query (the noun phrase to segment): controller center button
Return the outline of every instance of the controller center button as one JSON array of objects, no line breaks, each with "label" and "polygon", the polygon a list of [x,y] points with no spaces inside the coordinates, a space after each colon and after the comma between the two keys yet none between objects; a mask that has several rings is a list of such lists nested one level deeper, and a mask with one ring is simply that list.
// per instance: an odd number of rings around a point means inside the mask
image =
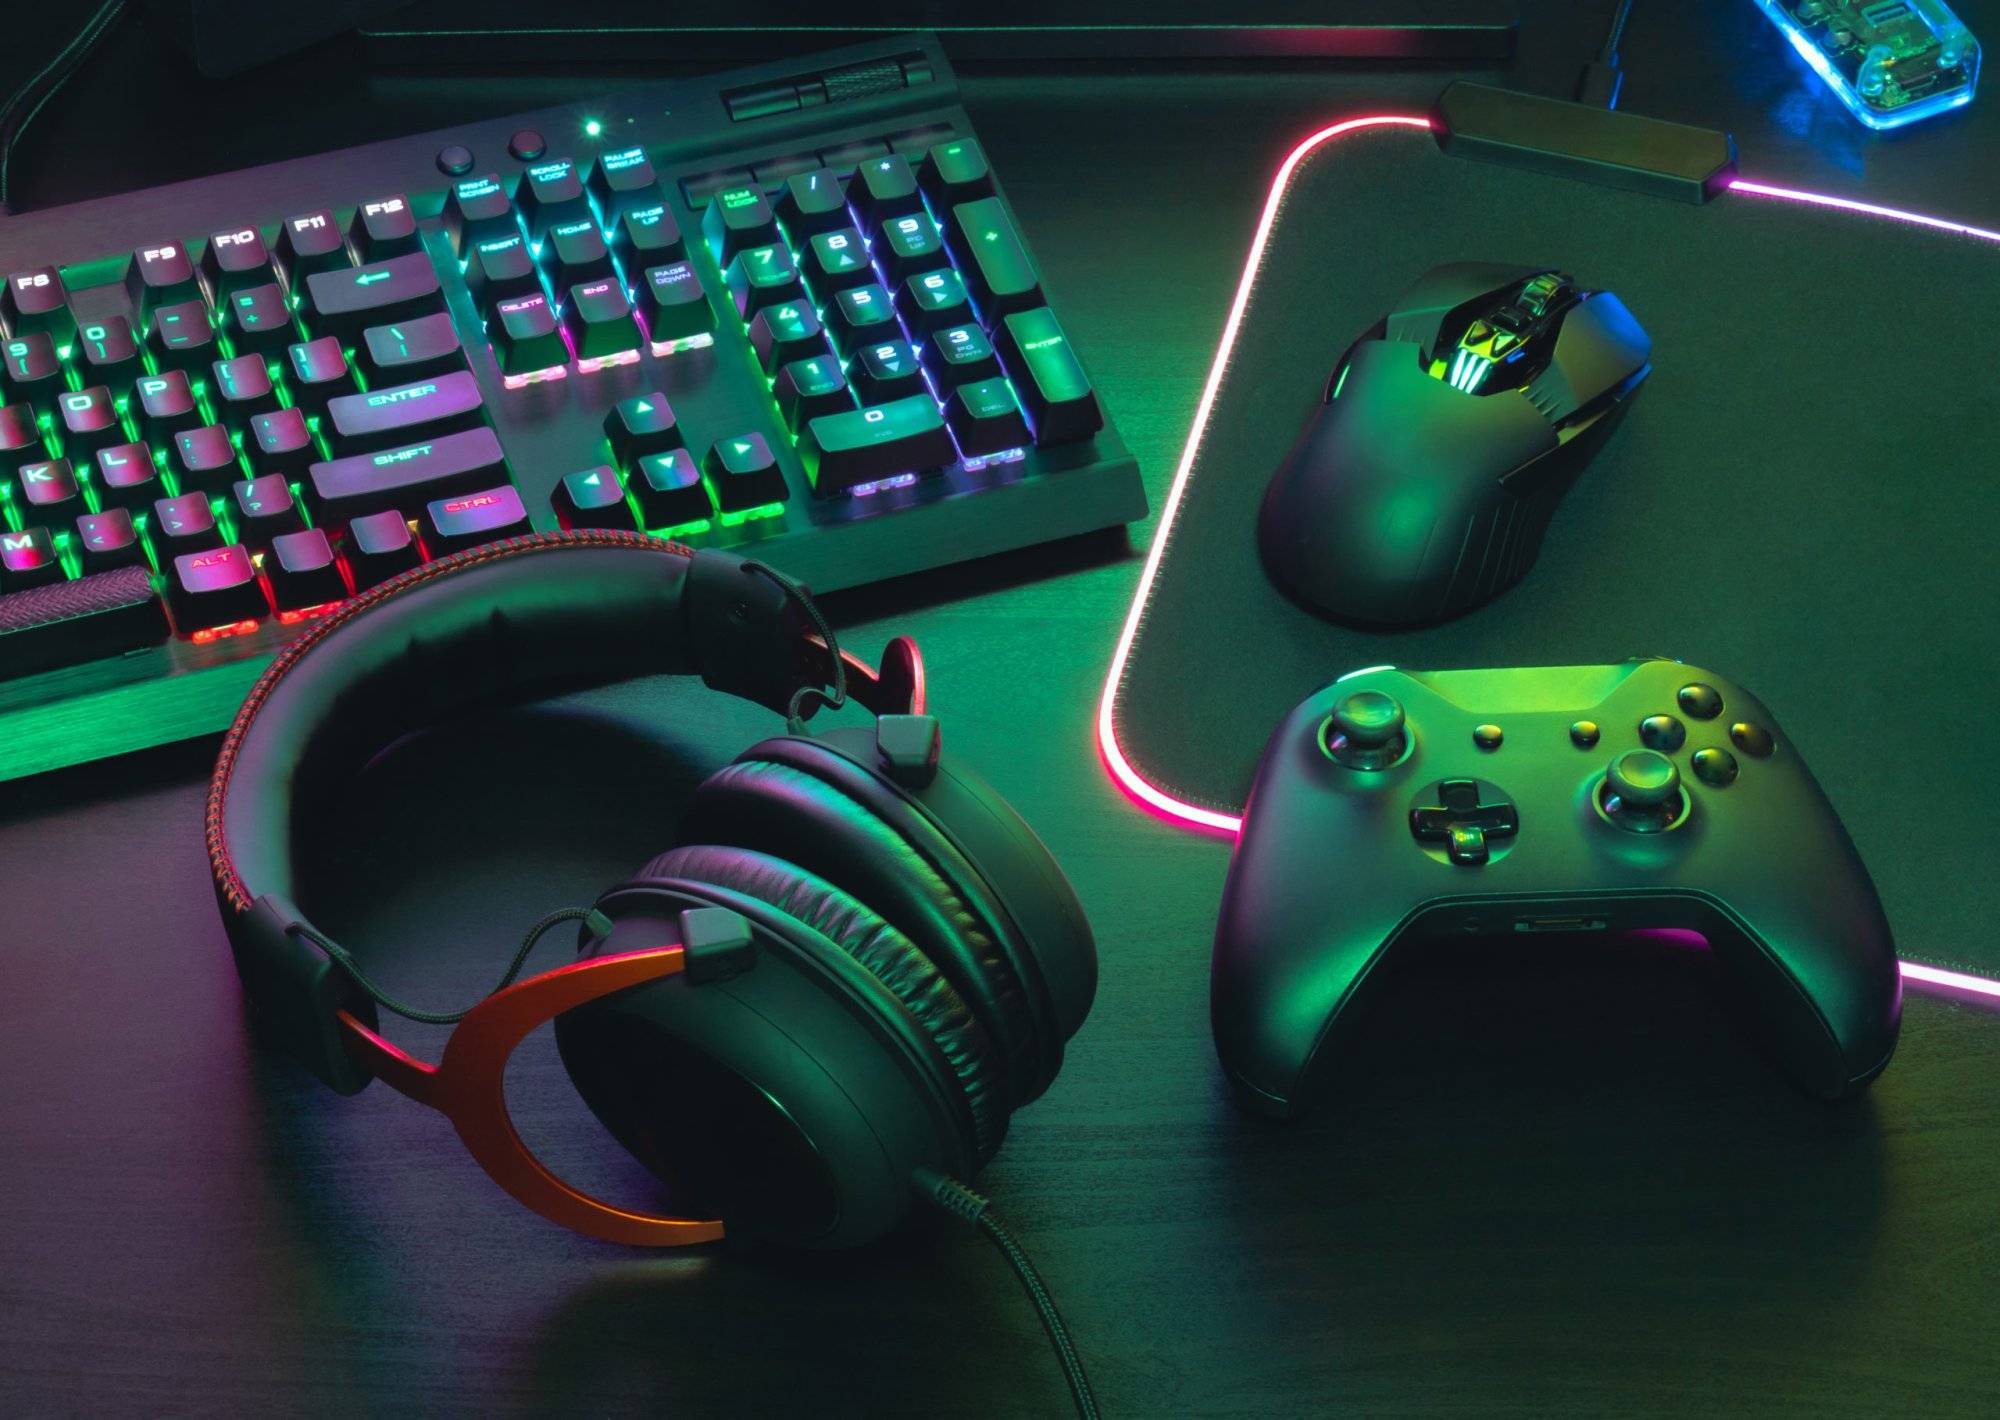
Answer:
[{"label": "controller center button", "polygon": [[1677,693],[1677,702],[1681,710],[1691,718],[1704,721],[1714,719],[1721,713],[1723,702],[1720,694],[1713,686],[1697,682],[1683,686]]},{"label": "controller center button", "polygon": [[1593,795],[1600,815],[1618,828],[1637,833],[1658,833],[1678,826],[1688,815],[1689,803],[1681,789],[1679,771],[1665,754],[1649,749],[1628,751],[1614,759]]},{"label": "controller center button", "polygon": [[1670,715],[1654,715],[1640,721],[1639,732],[1641,743],[1649,749],[1666,754],[1674,753],[1683,746],[1686,736],[1685,727],[1680,720]]},{"label": "controller center button", "polygon": [[1580,749],[1588,749],[1594,747],[1600,740],[1600,728],[1594,721],[1580,720],[1573,723],[1569,730],[1569,736],[1573,744]]},{"label": "controller center button", "polygon": [[1335,705],[1323,731],[1323,745],[1331,758],[1349,768],[1368,771],[1385,769],[1400,761],[1410,748],[1403,709],[1397,699],[1380,691],[1360,690],[1342,697]]},{"label": "controller center button", "polygon": [[1519,820],[1515,806],[1494,787],[1471,779],[1454,779],[1437,782],[1420,794],[1409,815],[1412,834],[1421,843],[1442,846],[1450,863],[1468,866],[1483,864],[1493,856],[1496,841],[1510,838],[1518,832]]},{"label": "controller center button", "polygon": [[1713,787],[1725,787],[1736,779],[1738,772],[1738,762],[1727,750],[1716,748],[1705,748],[1695,752],[1691,759],[1691,765],[1697,777]]},{"label": "controller center button", "polygon": [[1475,745],[1482,750],[1491,751],[1500,747],[1504,737],[1502,728],[1495,724],[1487,723],[1476,726],[1472,733]]},{"label": "controller center button", "polygon": [[1729,732],[1731,741],[1741,750],[1754,757],[1761,758],[1770,756],[1774,749],[1774,742],[1768,730],[1753,722],[1738,722],[1731,725]]}]

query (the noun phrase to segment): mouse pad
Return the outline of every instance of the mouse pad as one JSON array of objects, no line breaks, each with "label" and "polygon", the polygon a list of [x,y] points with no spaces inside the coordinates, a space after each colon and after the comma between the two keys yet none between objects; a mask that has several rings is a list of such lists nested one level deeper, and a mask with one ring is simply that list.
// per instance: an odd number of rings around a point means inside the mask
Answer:
[{"label": "mouse pad", "polygon": [[[2000,695],[1995,618],[2000,236],[1736,189],[1700,207],[1443,155],[1419,120],[1335,125],[1279,178],[1262,252],[1241,290],[1130,615],[1116,645],[1099,732],[1106,763],[1129,792],[1173,820],[1232,830],[1270,729],[1302,698],[1346,671],[1375,664],[1435,669],[1618,661],[1632,655],[1668,655],[1734,679],[1769,705],[1825,789],[1873,874],[1905,959],[2000,976],[1987,822],[2000,796]],[[1524,581],[1471,615],[1420,631],[1380,632],[1329,624],[1291,602],[1266,579],[1255,545],[1255,518],[1267,481],[1310,415],[1341,352],[1431,266],[1469,260],[1556,267],[1620,297],[1653,338],[1653,372],[1620,428],[1566,496]]]}]

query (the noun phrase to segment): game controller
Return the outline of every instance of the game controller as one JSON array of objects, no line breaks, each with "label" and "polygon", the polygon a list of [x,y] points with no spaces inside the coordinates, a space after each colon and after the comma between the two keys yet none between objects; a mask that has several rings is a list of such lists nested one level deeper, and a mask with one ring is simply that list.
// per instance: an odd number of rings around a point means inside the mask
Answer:
[{"label": "game controller", "polygon": [[1900,979],[1891,931],[1865,867],[1821,789],[1766,707],[1725,677],[1663,658],[1611,665],[1421,672],[1379,667],[1351,673],[1304,701],[1279,725],[1261,760],[1224,890],[1212,967],[1212,1022],[1220,1060],[1250,1106],[1281,1117],[1296,1113],[1325,1083],[1330,1042],[1387,953],[1414,936],[1679,928],[1702,934],[1732,987],[1768,1029],[1768,1045],[1782,1068],[1811,1094],[1834,1099],[1857,1092],[1885,1068],[1899,1035]]}]

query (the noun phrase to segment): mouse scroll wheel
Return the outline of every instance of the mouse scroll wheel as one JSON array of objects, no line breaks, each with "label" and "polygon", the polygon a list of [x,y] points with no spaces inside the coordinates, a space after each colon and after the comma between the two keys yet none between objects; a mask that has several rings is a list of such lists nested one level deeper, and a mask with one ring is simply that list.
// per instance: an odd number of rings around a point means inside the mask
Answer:
[{"label": "mouse scroll wheel", "polygon": [[1516,304],[1532,319],[1540,319],[1547,311],[1550,304],[1565,284],[1564,278],[1556,273],[1546,273],[1526,282]]}]

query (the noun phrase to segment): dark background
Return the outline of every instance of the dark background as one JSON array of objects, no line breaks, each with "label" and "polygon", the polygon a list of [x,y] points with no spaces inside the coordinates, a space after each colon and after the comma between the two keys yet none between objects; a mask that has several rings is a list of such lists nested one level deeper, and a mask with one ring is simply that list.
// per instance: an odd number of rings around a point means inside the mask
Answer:
[{"label": "dark background", "polygon": [[[870,656],[893,631],[919,636],[949,744],[1015,800],[1068,868],[1098,929],[1104,984],[1062,1076],[982,1178],[1057,1290],[1110,1412],[1985,1414],[2000,1408],[2000,1168],[2000,1020],[1976,1006],[1913,992],[1898,1060],[1864,1100],[1836,1111],[1799,1099],[1749,1047],[1695,958],[1555,946],[1404,963],[1329,1109],[1288,1129],[1237,1114],[1218,1079],[1207,1034],[1207,943],[1227,850],[1139,814],[1108,783],[1091,748],[1096,692],[1150,525],[836,598],[842,634]],[[565,1235],[514,1207],[477,1173],[438,1118],[383,1089],[342,1101],[254,1045],[211,901],[197,824],[211,744],[193,744],[0,787],[0,1408],[22,1414],[250,1410],[1056,1413],[1066,1403],[1031,1312],[981,1242],[926,1225],[862,1256],[641,1255]],[[1450,73],[1433,67],[1253,70],[1149,67],[971,72],[963,98],[1025,222],[1066,319],[1158,501],[1173,467],[1272,167],[1301,135],[1334,116],[1425,104]],[[308,905],[406,995],[453,1004],[486,987],[519,928],[545,908],[584,900],[670,839],[681,793],[770,722],[682,687],[645,684],[506,715],[385,757],[322,830],[326,864]],[[583,96],[649,77],[615,72],[367,73],[345,46],[212,85],[130,25],[41,117],[15,175],[19,201],[41,206]],[[1640,3],[1627,43],[1629,109],[1734,129],[1757,176],[2000,224],[1997,101],[1887,139],[1854,125],[1750,5]],[[512,1079],[524,1133],[609,1188],[625,1182],[544,1049],[529,1047]],[[1506,82],[1561,93],[1596,42],[1601,6],[1534,6]],[[52,13],[20,14],[0,70],[10,88],[64,33]],[[1968,2],[1963,16],[1993,43],[2000,10]],[[1977,743],[1977,709],[1937,729]],[[395,1038],[434,1054],[437,1033],[408,1028]]]}]

